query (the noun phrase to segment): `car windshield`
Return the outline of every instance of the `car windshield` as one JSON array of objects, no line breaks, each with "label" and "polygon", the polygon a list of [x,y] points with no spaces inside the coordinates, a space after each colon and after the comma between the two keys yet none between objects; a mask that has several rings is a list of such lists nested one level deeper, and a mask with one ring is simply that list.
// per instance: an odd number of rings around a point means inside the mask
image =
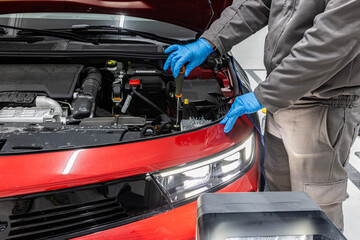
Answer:
[{"label": "car windshield", "polygon": [[[87,32],[73,33],[80,34],[84,37],[99,40],[100,43],[113,44],[124,43],[125,39],[129,45],[129,40],[148,44],[150,43],[155,44],[164,43],[161,38],[180,40],[187,40],[195,38],[196,32],[176,25],[154,20],[122,15],[82,13],[21,13],[19,14],[12,14],[0,15],[0,25],[11,26],[17,28],[26,28],[46,30],[67,30],[68,32],[75,28],[87,26],[108,26],[115,27],[120,29],[137,31],[141,33],[149,33],[152,37],[148,38],[143,35],[134,34],[134,32],[119,32],[113,31],[101,32],[100,30],[91,32],[91,37]],[[71,46],[65,49],[55,45],[58,40],[67,40],[76,45],[84,45],[84,42],[78,41],[73,37],[69,38],[68,36],[64,39],[58,36],[40,34],[26,31],[25,37],[19,30],[10,28],[2,27],[0,37],[1,44],[0,51],[29,50],[71,50]],[[81,48],[73,47],[77,50],[81,50]],[[99,46],[90,48],[101,48]]]}]

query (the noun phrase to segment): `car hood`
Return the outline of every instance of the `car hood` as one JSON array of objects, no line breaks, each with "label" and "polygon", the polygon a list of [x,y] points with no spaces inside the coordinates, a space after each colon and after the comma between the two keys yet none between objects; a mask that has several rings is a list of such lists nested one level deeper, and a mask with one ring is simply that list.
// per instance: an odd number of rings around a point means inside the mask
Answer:
[{"label": "car hood", "polygon": [[[206,29],[207,24],[211,17],[211,12],[208,1],[211,0],[138,0],[77,0],[5,0],[0,2],[0,14],[12,13],[45,12],[67,12],[90,13],[115,14],[147,18],[171,23],[191,29],[200,32]],[[213,21],[218,18],[223,10],[232,3],[232,0],[212,0],[212,5],[214,13]]]}]

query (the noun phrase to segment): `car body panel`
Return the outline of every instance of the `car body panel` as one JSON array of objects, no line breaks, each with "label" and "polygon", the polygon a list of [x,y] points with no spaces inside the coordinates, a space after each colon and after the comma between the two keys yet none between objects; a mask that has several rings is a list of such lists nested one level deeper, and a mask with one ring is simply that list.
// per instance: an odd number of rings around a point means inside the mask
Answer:
[{"label": "car body panel", "polygon": [[[0,2],[0,14],[11,13],[42,12],[66,12],[116,14],[147,18],[171,23],[191,29],[196,31],[200,31],[204,30],[211,16],[211,12],[206,0],[185,0],[181,1],[145,0],[140,0],[136,1],[130,0],[126,1],[122,0],[6,0]],[[223,10],[233,2],[230,0],[211,0],[214,11],[214,16],[212,20],[217,19]]]},{"label": "car body panel", "polygon": [[173,136],[164,137],[156,139],[116,145],[81,149],[66,151],[54,151],[46,153],[37,153],[2,156],[0,159],[0,168],[2,172],[0,179],[2,183],[0,187],[0,197],[12,196],[52,190],[71,187],[137,175],[178,165],[197,160],[219,152],[232,146],[244,139],[253,129],[253,125],[247,117],[241,117],[235,125],[234,130],[229,133],[224,134],[223,130],[224,126],[219,124],[198,130]]}]

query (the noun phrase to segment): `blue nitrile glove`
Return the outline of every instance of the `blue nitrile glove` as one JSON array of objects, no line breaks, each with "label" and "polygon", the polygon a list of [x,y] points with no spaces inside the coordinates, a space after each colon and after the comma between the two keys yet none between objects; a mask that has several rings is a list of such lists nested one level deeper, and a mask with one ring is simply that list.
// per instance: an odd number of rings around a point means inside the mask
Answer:
[{"label": "blue nitrile glove", "polygon": [[189,62],[185,69],[185,76],[187,77],[192,70],[196,67],[203,63],[207,56],[211,54],[213,51],[212,47],[209,42],[202,38],[199,38],[196,42],[185,45],[177,45],[179,44],[172,45],[165,50],[166,55],[167,54],[173,51],[167,59],[164,66],[165,72],[171,64],[171,68],[174,78],[178,76],[180,69],[185,63]]},{"label": "blue nitrile glove", "polygon": [[224,130],[225,133],[228,133],[233,127],[235,123],[238,118],[239,117],[245,114],[248,114],[256,112],[264,108],[256,98],[253,92],[249,93],[247,93],[236,98],[230,109],[228,113],[225,117],[220,123],[221,124],[226,124]]}]

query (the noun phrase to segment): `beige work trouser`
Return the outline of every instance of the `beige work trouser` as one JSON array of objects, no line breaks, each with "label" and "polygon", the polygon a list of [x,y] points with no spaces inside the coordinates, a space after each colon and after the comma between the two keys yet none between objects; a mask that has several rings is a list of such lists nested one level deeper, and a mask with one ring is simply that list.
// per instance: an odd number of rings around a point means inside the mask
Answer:
[{"label": "beige work trouser", "polygon": [[350,148],[357,136],[360,120],[360,107],[332,107],[320,105],[295,108],[282,110],[274,114],[268,113],[265,134],[265,142],[266,148],[264,170],[268,186],[271,191],[303,191],[309,194],[320,206],[341,232],[344,227],[343,220],[342,203],[346,198],[347,181],[348,177],[347,172],[344,167],[348,163]]}]

